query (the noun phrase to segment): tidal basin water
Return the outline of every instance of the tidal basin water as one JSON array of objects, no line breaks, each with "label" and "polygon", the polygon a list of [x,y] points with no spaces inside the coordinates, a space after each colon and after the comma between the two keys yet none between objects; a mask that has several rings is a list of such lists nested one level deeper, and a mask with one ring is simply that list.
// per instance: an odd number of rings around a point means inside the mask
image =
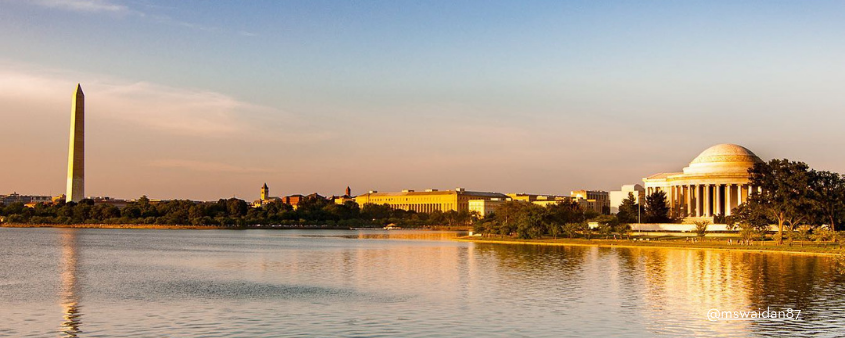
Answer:
[{"label": "tidal basin water", "polygon": [[[510,337],[613,336],[617,337],[682,336],[837,336],[845,333],[845,281],[832,257],[673,249],[640,249],[483,244],[450,241],[455,232],[395,231],[221,231],[73,229],[2,229],[0,238],[0,336],[135,337],[275,337],[279,336],[432,337]],[[773,311],[790,308],[802,311],[799,319],[790,321],[709,321],[708,310],[745,311],[769,308]]]}]

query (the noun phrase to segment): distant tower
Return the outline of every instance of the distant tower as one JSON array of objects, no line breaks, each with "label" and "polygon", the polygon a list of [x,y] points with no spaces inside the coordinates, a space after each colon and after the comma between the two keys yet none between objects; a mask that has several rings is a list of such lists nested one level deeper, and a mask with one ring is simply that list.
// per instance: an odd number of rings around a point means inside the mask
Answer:
[{"label": "distant tower", "polygon": [[347,196],[351,196],[351,190],[349,186],[348,186],[345,191],[345,195]]},{"label": "distant tower", "polygon": [[265,182],[261,189],[261,200],[267,200],[269,197],[269,189],[266,183]]},{"label": "distant tower", "polygon": [[84,94],[79,84],[77,85],[72,101],[70,131],[68,161],[67,188],[66,201],[80,202],[84,197]]}]

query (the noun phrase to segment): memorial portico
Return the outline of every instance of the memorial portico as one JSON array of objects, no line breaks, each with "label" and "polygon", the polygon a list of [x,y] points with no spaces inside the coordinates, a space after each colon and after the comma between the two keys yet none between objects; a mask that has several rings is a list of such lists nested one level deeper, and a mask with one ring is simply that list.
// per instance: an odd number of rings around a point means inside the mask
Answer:
[{"label": "memorial portico", "polygon": [[736,206],[746,201],[750,193],[748,169],[761,160],[751,151],[741,146],[732,144],[721,144],[708,148],[697,157],[681,172],[656,174],[643,179],[647,195],[659,191],[665,191],[669,203],[671,216],[679,218],[685,218],[689,221],[704,219],[712,221],[714,216],[719,215],[729,216]]}]

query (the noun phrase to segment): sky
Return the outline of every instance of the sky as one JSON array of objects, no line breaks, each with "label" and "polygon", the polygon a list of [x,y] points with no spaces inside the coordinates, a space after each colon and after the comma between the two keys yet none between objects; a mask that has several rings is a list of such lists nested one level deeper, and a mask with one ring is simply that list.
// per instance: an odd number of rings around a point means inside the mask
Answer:
[{"label": "sky", "polygon": [[655,173],[679,171],[703,150],[720,142],[744,145],[763,159],[784,158],[804,161],[815,169],[845,172],[845,61],[845,1],[302,1],[0,0],[0,193],[58,195],[65,192],[71,96],[78,82],[86,94],[86,196],[211,200],[233,197],[258,199],[259,189],[266,181],[273,196],[313,193],[339,196],[348,185],[354,193],[434,188],[569,195],[575,189],[615,190]]}]

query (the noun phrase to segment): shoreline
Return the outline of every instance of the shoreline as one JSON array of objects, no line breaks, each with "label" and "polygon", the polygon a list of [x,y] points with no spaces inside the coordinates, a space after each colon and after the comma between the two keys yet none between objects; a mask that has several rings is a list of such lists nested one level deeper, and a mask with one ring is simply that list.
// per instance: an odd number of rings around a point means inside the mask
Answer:
[{"label": "shoreline", "polygon": [[[80,229],[144,229],[167,230],[360,230],[364,229],[369,230],[382,230],[384,227],[362,227],[358,228],[329,226],[278,226],[274,227],[268,226],[248,226],[244,227],[211,225],[172,225],[150,224],[30,224],[2,223],[0,228],[47,228]],[[411,230],[428,231],[470,231],[461,227],[449,226],[429,226],[427,227],[409,227],[392,230],[396,231]]]},{"label": "shoreline", "polygon": [[0,224],[0,228],[49,228],[72,229],[147,229],[170,230],[222,230],[231,229],[236,230],[241,228],[232,227],[212,226],[176,225],[135,224]]},{"label": "shoreline", "polygon": [[584,247],[627,248],[666,249],[699,250],[711,250],[756,253],[777,253],[834,257],[845,255],[845,249],[828,249],[831,251],[813,251],[813,249],[820,250],[826,249],[816,246],[809,246],[805,247],[784,245],[780,246],[768,245],[758,247],[739,245],[730,245],[713,242],[689,243],[671,243],[667,241],[656,241],[634,242],[627,240],[596,239],[592,240],[576,239],[546,239],[534,240],[475,238],[471,237],[457,237],[454,241],[488,244],[521,245],[561,246]]},{"label": "shoreline", "polygon": [[[549,238],[541,239],[505,239],[464,236],[451,239],[454,241],[487,244],[559,246],[582,247],[626,248],[701,250],[711,250],[756,253],[778,253],[834,257],[839,256],[845,256],[845,250],[833,247],[823,247],[813,244],[802,247],[796,244],[792,246],[784,245],[780,246],[774,245],[751,246],[735,244],[729,245],[720,240],[714,241],[706,240],[694,243],[669,240],[634,241],[621,239],[571,239],[565,238],[553,239]],[[319,227],[236,227],[214,226],[179,225],[135,224],[7,224],[0,224],[0,228],[45,228],[68,229],[137,229],[160,230],[355,230],[351,228]],[[406,228],[405,230],[436,230],[423,228]],[[378,230],[382,228],[375,227],[370,229]]]}]

